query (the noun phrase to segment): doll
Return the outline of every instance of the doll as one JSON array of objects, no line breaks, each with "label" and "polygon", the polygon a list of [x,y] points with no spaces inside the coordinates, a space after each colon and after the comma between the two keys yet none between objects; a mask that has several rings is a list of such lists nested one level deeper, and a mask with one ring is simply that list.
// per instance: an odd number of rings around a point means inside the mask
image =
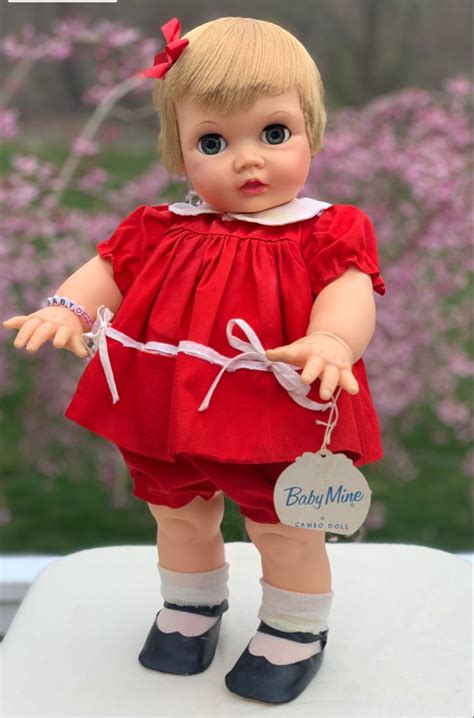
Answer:
[{"label": "doll", "polygon": [[[214,659],[223,614],[228,610],[228,570],[220,528],[225,494],[239,505],[249,537],[260,554],[262,597],[257,631],[225,679],[227,689],[244,697],[277,704],[293,700],[309,685],[321,665],[328,636],[329,613],[334,594],[323,532],[281,524],[275,511],[271,493],[278,476],[303,452],[320,449],[325,430],[314,416],[325,417],[337,387],[339,418],[331,439],[331,451],[344,453],[357,467],[382,458],[380,431],[361,357],[375,330],[374,290],[384,295],[372,222],[360,208],[297,196],[305,183],[312,160],[321,149],[326,119],[321,78],[314,62],[296,37],[273,23],[231,16],[203,24],[182,37],[176,18],[162,27],[167,45],[143,75],[155,78],[153,97],[160,119],[160,155],[169,172],[186,175],[199,201],[137,207],[97,249],[98,254],[66,280],[45,307],[29,315],[8,319],[3,326],[19,329],[14,345],[34,352],[47,340],[82,357],[92,354],[65,416],[116,444],[134,482],[134,495],[146,501],[158,527],[158,567],[164,604],[156,616],[139,657],[141,665],[158,671],[186,675],[203,672]],[[281,379],[282,366],[293,373],[289,384]]]}]

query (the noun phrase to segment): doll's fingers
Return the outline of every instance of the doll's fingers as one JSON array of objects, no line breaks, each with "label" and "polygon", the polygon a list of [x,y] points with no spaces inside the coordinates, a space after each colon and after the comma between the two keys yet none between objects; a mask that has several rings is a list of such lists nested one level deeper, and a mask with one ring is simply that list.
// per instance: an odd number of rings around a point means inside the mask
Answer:
[{"label": "doll's fingers", "polygon": [[29,317],[26,315],[17,315],[19,316],[10,317],[9,319],[2,321],[2,325],[7,328],[17,329],[22,327],[23,325]]},{"label": "doll's fingers", "polygon": [[268,358],[272,361],[280,361],[288,363],[292,363],[298,366],[303,366],[308,356],[308,347],[302,344],[301,347],[297,346],[297,341],[291,345],[271,349],[266,352]]},{"label": "doll's fingers", "polygon": [[359,391],[359,385],[357,381],[351,371],[347,369],[343,369],[341,372],[340,381],[340,385],[351,394],[357,394]]},{"label": "doll's fingers", "polygon": [[22,325],[15,339],[14,344],[15,348],[22,348],[29,340],[37,328],[42,322],[41,318],[36,317],[32,318],[27,316],[27,321]]},{"label": "doll's fingers", "polygon": [[83,359],[89,356],[88,352],[81,339],[78,336],[76,343],[75,353],[78,357]]},{"label": "doll's fingers", "polygon": [[315,381],[322,371],[325,364],[325,360],[321,357],[313,355],[308,359],[302,372],[300,376],[301,379],[304,384],[310,384]]},{"label": "doll's fingers", "polygon": [[61,325],[57,330],[53,342],[54,347],[60,349],[64,348],[64,347],[69,340],[72,334],[72,330],[69,326]]},{"label": "doll's fingers", "polygon": [[31,336],[26,346],[26,350],[32,352],[36,351],[49,339],[53,336],[56,330],[56,325],[50,322],[42,322],[35,330]]},{"label": "doll's fingers", "polygon": [[84,358],[88,356],[87,350],[81,338],[81,335],[73,334],[73,335],[68,342],[65,348],[73,353],[80,358]]},{"label": "doll's fingers", "polygon": [[327,399],[333,394],[334,390],[338,384],[339,378],[340,373],[338,368],[331,364],[326,364],[326,365],[323,371],[323,375],[321,380],[320,395],[322,399]]},{"label": "doll's fingers", "polygon": [[290,361],[289,358],[288,351],[286,347],[277,347],[272,349],[266,350],[266,354],[268,359],[272,361]]}]

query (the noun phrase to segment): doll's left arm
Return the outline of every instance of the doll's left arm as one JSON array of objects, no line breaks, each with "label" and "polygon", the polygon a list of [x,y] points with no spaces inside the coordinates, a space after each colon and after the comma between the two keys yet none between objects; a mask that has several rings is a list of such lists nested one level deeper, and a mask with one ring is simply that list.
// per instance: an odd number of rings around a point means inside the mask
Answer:
[{"label": "doll's left arm", "polygon": [[316,298],[311,311],[307,334],[316,331],[328,331],[343,339],[351,348],[354,355],[354,363],[360,358],[369,344],[375,331],[376,319],[376,310],[371,277],[352,265],[345,273],[325,286]]},{"label": "doll's left arm", "polygon": [[359,360],[374,334],[376,317],[374,293],[385,294],[385,284],[380,274],[374,228],[371,221],[363,211],[351,205],[335,205],[327,209],[321,216],[302,247],[302,254],[307,268],[312,290],[316,297],[311,312],[306,335],[287,345],[267,350],[266,355],[269,360],[286,362],[302,368],[301,381],[306,384],[310,384],[320,377],[320,395],[324,400],[330,396],[338,384],[353,395],[359,391],[358,381],[352,372],[352,365]]},{"label": "doll's left arm", "polygon": [[[328,399],[339,384],[351,394],[359,393],[358,381],[352,373],[351,365],[359,359],[372,338],[375,328],[375,305],[371,276],[351,265],[342,275],[327,284],[319,293],[312,307],[307,335],[289,345],[267,350],[265,355],[272,361],[283,361],[303,368],[301,379],[303,383],[310,384],[319,376],[321,381],[320,392],[321,399]],[[322,334],[311,335],[314,331],[330,332],[333,336]]]}]

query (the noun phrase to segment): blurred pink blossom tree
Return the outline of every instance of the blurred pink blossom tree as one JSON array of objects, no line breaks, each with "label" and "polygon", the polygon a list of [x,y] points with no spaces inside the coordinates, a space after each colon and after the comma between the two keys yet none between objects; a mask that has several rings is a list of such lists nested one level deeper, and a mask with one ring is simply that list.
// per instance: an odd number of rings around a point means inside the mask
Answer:
[{"label": "blurred pink blossom tree", "polygon": [[[331,113],[323,152],[316,158],[305,191],[318,199],[361,206],[372,218],[376,227],[382,272],[387,285],[387,295],[376,298],[378,330],[365,356],[373,397],[380,417],[384,437],[386,473],[403,481],[416,478],[416,467],[402,441],[420,421],[422,407],[430,406],[438,423],[433,443],[443,443],[451,434],[464,443],[471,435],[469,388],[473,370],[470,343],[470,301],[472,206],[472,138],[469,120],[471,83],[461,76],[448,81],[438,93],[411,89],[379,98],[360,110],[346,109]],[[29,154],[12,154],[9,170],[0,176],[0,209],[3,221],[0,242],[0,290],[3,317],[32,312],[76,269],[94,254],[96,243],[110,235],[124,215],[140,204],[159,204],[172,179],[158,161],[143,174],[111,190],[108,173],[101,165],[97,130],[127,93],[149,96],[150,82],[135,77],[157,50],[155,40],[143,38],[138,30],[107,21],[92,26],[80,17],[56,23],[48,36],[39,35],[28,25],[16,36],[4,37],[0,50],[13,64],[0,95],[0,138],[21,138],[21,118],[13,103],[36,63],[43,61],[59,62],[87,45],[96,62],[96,84],[85,91],[82,101],[92,112],[80,135],[74,140],[63,168]],[[0,423],[14,423],[18,430],[10,434],[10,455],[22,466],[34,466],[48,481],[62,469],[79,478],[92,463],[102,481],[112,486],[118,465],[113,449],[62,417],[84,365],[68,352],[60,352],[47,345],[36,355],[20,354],[12,348],[12,332],[1,331],[0,342]],[[70,188],[100,201],[103,210],[93,213],[64,204],[63,193]],[[373,527],[384,524],[384,506],[376,503],[373,514]],[[468,455],[458,459],[466,472],[471,462]],[[9,397],[21,397],[13,405]]]},{"label": "blurred pink blossom tree", "polygon": [[[408,435],[421,420],[422,408],[430,406],[439,426],[432,438],[435,445],[445,443],[451,435],[463,442],[471,441],[472,433],[470,387],[473,374],[471,320],[472,316],[471,297],[473,258],[471,242],[473,221],[472,190],[472,132],[470,122],[472,84],[465,77],[447,80],[439,93],[410,89],[378,98],[360,110],[344,109],[334,113],[329,124],[323,151],[313,164],[306,190],[321,199],[359,205],[370,215],[376,228],[382,272],[387,285],[387,294],[382,298],[377,295],[377,331],[365,355],[372,392],[384,430],[385,456],[393,474],[403,480],[417,477],[417,469],[407,451],[402,450],[400,439]],[[470,461],[466,460],[462,470],[468,470]]]}]

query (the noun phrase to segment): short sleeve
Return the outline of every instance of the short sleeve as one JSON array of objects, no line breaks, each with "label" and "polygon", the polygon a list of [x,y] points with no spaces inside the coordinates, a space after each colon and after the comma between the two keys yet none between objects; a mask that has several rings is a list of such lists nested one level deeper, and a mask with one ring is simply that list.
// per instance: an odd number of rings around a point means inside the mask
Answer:
[{"label": "short sleeve", "polygon": [[146,263],[157,244],[159,237],[168,226],[171,214],[168,210],[168,205],[154,206],[154,207],[143,205],[135,209],[122,221],[109,238],[98,243],[96,247],[98,253],[103,259],[111,261],[113,269],[113,279],[124,297]]},{"label": "short sleeve", "polygon": [[315,294],[319,294],[326,285],[343,274],[351,266],[355,266],[361,271],[370,275],[374,291],[382,295],[387,291],[380,272],[375,232],[371,219],[360,209],[350,205],[333,205],[318,216],[311,230],[303,244],[302,253],[309,275],[311,286]]}]

